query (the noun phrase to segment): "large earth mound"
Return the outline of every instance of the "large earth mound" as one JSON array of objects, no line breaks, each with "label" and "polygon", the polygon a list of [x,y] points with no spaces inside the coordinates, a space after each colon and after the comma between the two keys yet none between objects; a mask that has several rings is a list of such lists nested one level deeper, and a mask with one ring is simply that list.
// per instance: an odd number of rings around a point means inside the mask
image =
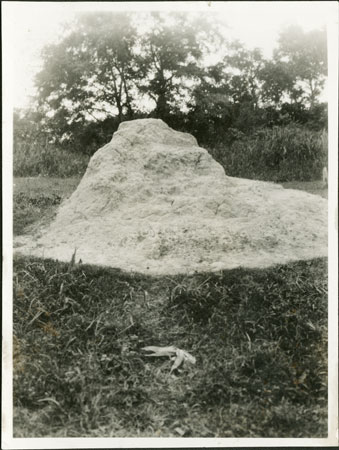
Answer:
[{"label": "large earth mound", "polygon": [[53,223],[37,236],[29,236],[17,250],[23,253],[70,262],[76,248],[76,261],[92,264],[105,265],[154,275],[213,271],[241,266],[248,267],[264,267],[293,260],[307,259],[327,255],[327,201],[318,196],[294,190],[287,190],[276,184],[235,178],[226,176],[223,168],[203,149],[199,147],[193,136],[172,130],[162,121],[154,118],[124,122],[120,125],[111,142],[96,152],[90,161],[88,168],[76,191],[61,207]]}]

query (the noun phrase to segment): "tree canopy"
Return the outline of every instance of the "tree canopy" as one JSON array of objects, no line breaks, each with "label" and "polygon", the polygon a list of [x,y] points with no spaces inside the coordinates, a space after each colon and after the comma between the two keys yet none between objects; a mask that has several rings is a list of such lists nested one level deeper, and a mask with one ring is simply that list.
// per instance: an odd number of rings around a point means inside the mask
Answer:
[{"label": "tree canopy", "polygon": [[[43,53],[43,66],[36,78],[39,109],[44,124],[60,141],[70,140],[86,124],[97,130],[97,124],[111,120],[115,125],[124,120],[147,115],[164,119],[170,123],[177,119],[178,125],[196,133],[213,130],[218,133],[229,128],[245,131],[270,117],[269,123],[281,120],[282,116],[298,120],[309,111],[311,115],[321,113],[318,99],[325,82],[327,69],[325,30],[315,30],[307,32],[295,26],[281,30],[272,58],[265,58],[259,49],[248,49],[240,42],[227,40],[224,32],[204,18],[194,15],[174,13],[169,14],[151,13],[140,16],[134,14],[98,12],[81,14],[67,28],[63,37],[56,43],[45,47]],[[218,45],[218,60],[207,62]]]},{"label": "tree canopy", "polygon": [[136,37],[136,31],[129,18],[126,14],[98,13],[94,15],[86,13],[80,16],[74,24],[70,33],[59,43],[46,48],[43,54],[44,62],[44,69],[38,74],[37,81],[40,101],[56,112],[61,108],[66,107],[69,111],[71,121],[91,115],[95,120],[95,112],[107,114],[117,114],[121,121],[123,115],[132,116],[132,99],[131,90],[138,77],[139,69],[133,53]]},{"label": "tree canopy", "polygon": [[294,83],[294,90],[299,84],[299,95],[295,98],[308,101],[310,106],[314,106],[318,97],[322,90],[327,72],[327,43],[325,30],[313,30],[305,33],[299,26],[291,26],[282,31],[279,36],[278,45],[274,55],[275,60],[280,66],[285,62],[285,71],[289,72],[290,76]]}]

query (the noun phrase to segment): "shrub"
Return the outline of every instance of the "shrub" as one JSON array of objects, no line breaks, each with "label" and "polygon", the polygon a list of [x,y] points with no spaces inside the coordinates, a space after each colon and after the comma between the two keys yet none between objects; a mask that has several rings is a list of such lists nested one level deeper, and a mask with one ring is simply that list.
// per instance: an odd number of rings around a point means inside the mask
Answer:
[{"label": "shrub", "polygon": [[327,164],[327,134],[324,130],[315,132],[292,123],[287,126],[276,126],[272,128],[262,128],[247,136],[243,135],[229,144],[216,146],[210,153],[224,167],[227,174],[232,176],[278,182],[298,180],[303,181],[308,181],[320,179],[323,166]]}]

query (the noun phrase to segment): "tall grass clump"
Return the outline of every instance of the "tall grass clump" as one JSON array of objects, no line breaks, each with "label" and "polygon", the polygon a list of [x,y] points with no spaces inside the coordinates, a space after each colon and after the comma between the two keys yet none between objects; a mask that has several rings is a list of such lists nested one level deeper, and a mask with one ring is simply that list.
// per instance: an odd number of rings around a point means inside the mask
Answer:
[{"label": "tall grass clump", "polygon": [[219,144],[210,152],[215,159],[224,166],[227,175],[276,182],[295,181],[309,181],[321,179],[322,167],[327,164],[327,131],[312,131],[304,127],[294,124],[290,124],[286,126],[276,126],[272,128],[262,128],[249,135],[240,134],[228,144]]},{"label": "tall grass clump", "polygon": [[90,156],[79,153],[72,152],[68,150],[61,149],[52,144],[43,144],[38,141],[36,143],[30,142],[25,142],[21,141],[15,142],[13,154],[13,168],[14,176],[18,177],[41,176],[67,177],[81,175],[85,172]]}]

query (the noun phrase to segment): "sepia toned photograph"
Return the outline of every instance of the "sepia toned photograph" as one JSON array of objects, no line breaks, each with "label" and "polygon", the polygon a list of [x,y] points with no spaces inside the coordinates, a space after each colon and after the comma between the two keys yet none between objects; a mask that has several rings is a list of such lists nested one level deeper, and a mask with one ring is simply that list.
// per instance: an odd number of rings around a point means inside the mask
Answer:
[{"label": "sepia toned photograph", "polygon": [[331,33],[338,9],[334,2],[3,2],[4,48],[7,59],[4,100],[9,112],[3,124],[8,136],[3,148],[3,172],[7,180],[8,218],[5,261],[9,289],[6,297],[5,344],[8,406],[3,409],[4,422],[13,439],[8,448],[26,448],[31,438],[47,438],[58,447],[59,438],[141,438],[147,448],[147,438],[159,438],[154,445],[163,446],[167,438],[178,438],[183,447],[189,438],[199,438],[200,445],[224,445],[236,438],[315,439],[335,445],[337,390],[330,391],[337,372],[329,370],[338,337],[329,337],[331,315],[335,321],[335,288],[329,288],[335,263],[332,215],[337,161],[328,148],[335,136],[329,116],[331,97]]}]

